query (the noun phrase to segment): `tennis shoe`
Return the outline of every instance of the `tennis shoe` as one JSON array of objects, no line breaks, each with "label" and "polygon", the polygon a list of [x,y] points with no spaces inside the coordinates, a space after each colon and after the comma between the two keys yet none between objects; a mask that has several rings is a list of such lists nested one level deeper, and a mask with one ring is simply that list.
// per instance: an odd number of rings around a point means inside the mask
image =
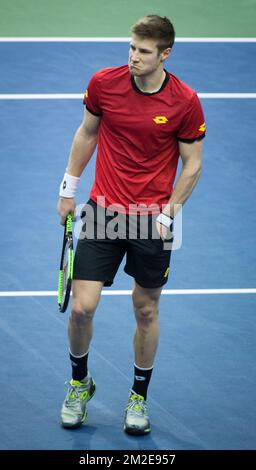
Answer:
[{"label": "tennis shoe", "polygon": [[88,401],[92,398],[95,393],[96,389],[96,384],[90,376],[86,382],[82,382],[72,379],[69,383],[67,394],[61,409],[61,423],[63,427],[68,428],[76,428],[81,426],[85,422],[87,415],[87,410],[86,406]]},{"label": "tennis shoe", "polygon": [[133,391],[129,398],[126,408],[125,412],[124,427],[124,431],[129,434],[136,435],[143,435],[148,433],[151,431],[146,402],[143,396],[136,394]]}]

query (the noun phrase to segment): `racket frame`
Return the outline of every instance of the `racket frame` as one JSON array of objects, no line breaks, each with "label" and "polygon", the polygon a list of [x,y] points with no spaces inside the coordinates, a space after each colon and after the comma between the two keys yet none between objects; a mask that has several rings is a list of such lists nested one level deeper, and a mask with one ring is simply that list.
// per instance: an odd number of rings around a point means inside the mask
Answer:
[{"label": "racket frame", "polygon": [[[73,276],[73,263],[74,259],[73,244],[72,225],[73,219],[71,213],[69,213],[66,219],[65,224],[63,241],[61,257],[59,274],[58,285],[58,299],[59,311],[63,313],[66,311],[69,301]],[[68,249],[68,253],[67,272],[65,273],[66,279],[66,287],[63,286],[64,278],[64,256]]]}]

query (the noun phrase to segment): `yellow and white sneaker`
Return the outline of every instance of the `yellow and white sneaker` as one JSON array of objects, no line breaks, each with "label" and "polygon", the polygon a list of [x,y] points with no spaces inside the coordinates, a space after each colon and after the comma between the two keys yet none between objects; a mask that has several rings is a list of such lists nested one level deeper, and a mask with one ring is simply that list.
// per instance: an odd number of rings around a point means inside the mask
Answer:
[{"label": "yellow and white sneaker", "polygon": [[81,426],[85,422],[87,414],[86,406],[88,401],[92,398],[95,393],[96,389],[96,384],[90,376],[86,382],[82,382],[72,379],[69,383],[68,391],[65,399],[61,409],[61,423],[63,427],[68,428],[76,428]]},{"label": "yellow and white sneaker", "polygon": [[148,433],[151,431],[150,427],[150,423],[147,410],[147,405],[145,401],[143,396],[135,394],[133,391],[128,401],[127,406],[125,412],[124,427],[124,431],[129,434],[136,435],[143,435]]}]

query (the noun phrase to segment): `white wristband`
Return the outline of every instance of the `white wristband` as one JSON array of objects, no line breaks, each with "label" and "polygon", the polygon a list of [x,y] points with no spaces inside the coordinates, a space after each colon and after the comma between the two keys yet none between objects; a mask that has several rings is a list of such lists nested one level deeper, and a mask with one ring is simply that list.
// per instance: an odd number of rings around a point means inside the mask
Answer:
[{"label": "white wristband", "polygon": [[156,221],[157,221],[161,224],[168,228],[169,229],[173,222],[173,218],[166,215],[167,214],[161,213],[157,216]]},{"label": "white wristband", "polygon": [[80,179],[80,177],[76,177],[68,174],[69,173],[65,173],[65,174],[62,181],[60,186],[59,195],[60,197],[73,198],[75,197],[76,190]]}]

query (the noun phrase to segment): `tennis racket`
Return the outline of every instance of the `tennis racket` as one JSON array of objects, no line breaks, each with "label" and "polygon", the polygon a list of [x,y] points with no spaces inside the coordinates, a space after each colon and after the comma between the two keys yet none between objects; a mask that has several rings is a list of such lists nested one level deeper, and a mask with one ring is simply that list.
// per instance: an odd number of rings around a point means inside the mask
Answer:
[{"label": "tennis racket", "polygon": [[58,285],[58,303],[60,312],[65,312],[67,308],[69,301],[71,291],[71,287],[73,275],[73,264],[74,256],[73,247],[72,224],[72,215],[73,214],[69,213],[66,219],[64,231],[64,235],[63,242],[61,258]]}]

